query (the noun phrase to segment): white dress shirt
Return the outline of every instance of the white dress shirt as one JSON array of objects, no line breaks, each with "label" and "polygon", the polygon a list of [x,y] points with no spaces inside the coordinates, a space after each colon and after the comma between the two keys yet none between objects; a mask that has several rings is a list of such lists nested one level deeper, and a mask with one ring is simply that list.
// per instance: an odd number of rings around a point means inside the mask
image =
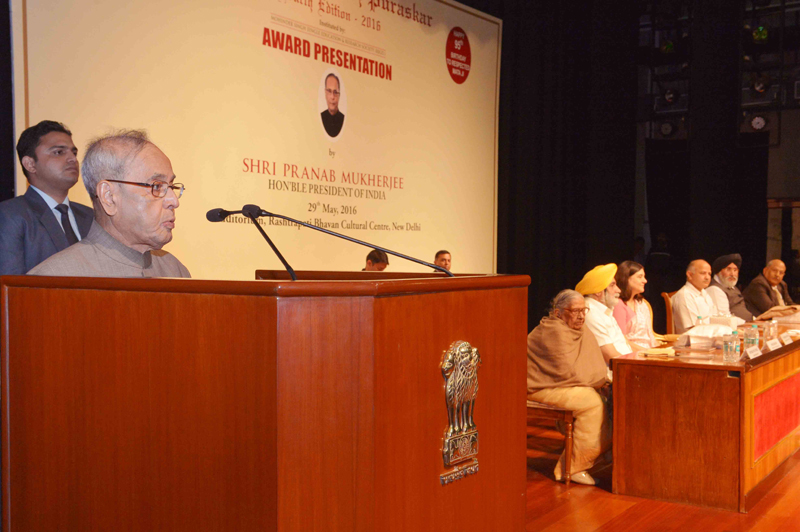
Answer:
[{"label": "white dress shirt", "polygon": [[681,334],[695,325],[698,317],[706,324],[710,322],[709,317],[719,315],[719,311],[714,301],[705,289],[701,290],[697,290],[692,284],[688,282],[672,297],[672,305],[675,333]]},{"label": "white dress shirt", "polygon": [[[586,316],[585,323],[594,335],[598,343],[601,347],[605,345],[612,344],[620,354],[630,354],[632,350],[612,313],[612,309],[609,308],[604,304],[591,297],[585,297],[586,307],[590,309]],[[617,304],[625,304],[621,302]]]},{"label": "white dress shirt", "polygon": [[[39,194],[46,203],[55,217],[60,226],[64,229],[62,224],[61,213],[55,208],[60,204],[47,194],[36,187],[32,185],[28,185]],[[68,217],[74,233],[79,241],[81,240],[81,236],[80,231],[72,209],[69,202],[69,198],[68,197],[64,199],[63,204],[68,206]]]}]

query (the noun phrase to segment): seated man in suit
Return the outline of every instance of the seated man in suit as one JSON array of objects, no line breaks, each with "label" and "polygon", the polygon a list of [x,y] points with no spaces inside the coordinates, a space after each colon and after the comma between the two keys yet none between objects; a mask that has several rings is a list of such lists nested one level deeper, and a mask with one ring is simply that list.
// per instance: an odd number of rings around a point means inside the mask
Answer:
[{"label": "seated man in suit", "polygon": [[16,146],[22,170],[30,185],[24,195],[0,203],[0,275],[22,275],[47,258],[75,243],[88,234],[93,218],[92,209],[68,200],[68,192],[77,182],[79,175],[79,165],[77,159],[77,149],[72,141],[71,132],[62,124],[52,121],[43,121],[23,131]]},{"label": "seated man in suit", "polygon": [[[544,403],[572,410],[575,416],[573,436],[573,457],[571,463],[571,474],[573,482],[589,485],[596,483],[587,471],[600,460],[611,444],[611,425],[602,392],[607,383],[605,361],[594,334],[584,328],[585,317],[589,311],[583,296],[575,290],[563,290],[553,299],[551,311],[527,337],[527,376],[528,400]],[[564,477],[564,452],[556,464],[554,474],[557,481]]]},{"label": "seated man in suit", "polygon": [[711,278],[711,267],[705,260],[699,259],[691,262],[688,266],[686,272],[687,283],[672,296],[672,303],[675,333],[681,334],[695,325],[698,318],[704,323],[709,323],[710,317],[719,315],[719,311],[714,301],[707,291]]},{"label": "seated man in suit", "polygon": [[757,316],[776,306],[794,305],[789,293],[787,285],[783,280],[786,270],[786,265],[780,260],[776,259],[770,261],[758,276],[752,280],[743,293],[746,307],[753,315]]},{"label": "seated man in suit", "polygon": [[747,322],[753,320],[753,315],[746,307],[742,293],[737,286],[742,260],[741,254],[729,254],[717,258],[712,265],[713,277],[709,286],[706,290],[714,301],[721,315],[731,314],[742,319]]},{"label": "seated man in suit", "polygon": [[38,275],[105,277],[190,277],[188,270],[178,259],[160,249],[171,240],[176,217],[175,212],[184,189],[182,184],[174,182],[175,178],[170,161],[147,137],[143,131],[125,131],[94,140],[89,146],[82,164],[83,183],[93,200],[95,219],[86,237],[77,244],[52,256],[28,273]]}]

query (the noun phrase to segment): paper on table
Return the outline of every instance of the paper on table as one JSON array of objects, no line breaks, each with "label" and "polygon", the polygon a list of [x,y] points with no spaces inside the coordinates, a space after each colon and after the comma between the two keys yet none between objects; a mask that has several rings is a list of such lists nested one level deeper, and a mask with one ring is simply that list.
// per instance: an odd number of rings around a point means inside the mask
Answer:
[{"label": "paper on table", "polygon": [[691,328],[684,333],[675,343],[676,347],[687,347],[691,346],[692,349],[712,349],[715,347],[721,347],[722,343],[722,338],[724,335],[731,334],[733,330],[730,326],[719,324],[703,324]]},{"label": "paper on table", "polygon": [[[800,305],[791,305],[787,306],[775,306],[760,315],[755,319],[760,320],[767,320],[775,317],[779,321],[788,321],[787,318],[794,319],[800,315]],[[785,318],[783,320],[778,318]]]},{"label": "paper on table", "polygon": [[648,356],[646,355],[669,356],[676,356],[675,350],[670,347],[665,348],[650,348],[644,351],[640,352],[643,355]]}]

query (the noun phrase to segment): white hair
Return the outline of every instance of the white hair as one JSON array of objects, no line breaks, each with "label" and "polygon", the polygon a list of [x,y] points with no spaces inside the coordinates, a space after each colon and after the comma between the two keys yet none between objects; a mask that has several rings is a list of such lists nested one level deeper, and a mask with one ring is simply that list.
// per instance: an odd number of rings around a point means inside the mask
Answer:
[{"label": "white hair", "polygon": [[150,142],[146,132],[141,130],[121,130],[105,136],[94,139],[88,145],[81,167],[81,172],[85,186],[91,198],[96,198],[96,189],[99,182],[105,179],[124,180],[128,162],[134,157]]},{"label": "white hair", "polygon": [[553,312],[567,308],[571,301],[576,299],[583,300],[585,296],[574,290],[570,289],[566,289],[559,292],[551,302],[551,311]]}]

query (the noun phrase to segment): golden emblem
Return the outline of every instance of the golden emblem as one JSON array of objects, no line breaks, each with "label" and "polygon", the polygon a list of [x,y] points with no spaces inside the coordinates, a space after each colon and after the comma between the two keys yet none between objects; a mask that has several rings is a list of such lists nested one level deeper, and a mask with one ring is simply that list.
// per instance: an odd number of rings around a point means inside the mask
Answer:
[{"label": "golden emblem", "polygon": [[465,341],[456,341],[442,354],[441,371],[445,381],[445,395],[448,418],[448,426],[445,430],[442,451],[445,468],[471,460],[472,461],[440,476],[441,483],[446,484],[478,471],[478,433],[473,417],[476,397],[478,390],[478,370],[481,364],[481,358],[478,350]]}]

